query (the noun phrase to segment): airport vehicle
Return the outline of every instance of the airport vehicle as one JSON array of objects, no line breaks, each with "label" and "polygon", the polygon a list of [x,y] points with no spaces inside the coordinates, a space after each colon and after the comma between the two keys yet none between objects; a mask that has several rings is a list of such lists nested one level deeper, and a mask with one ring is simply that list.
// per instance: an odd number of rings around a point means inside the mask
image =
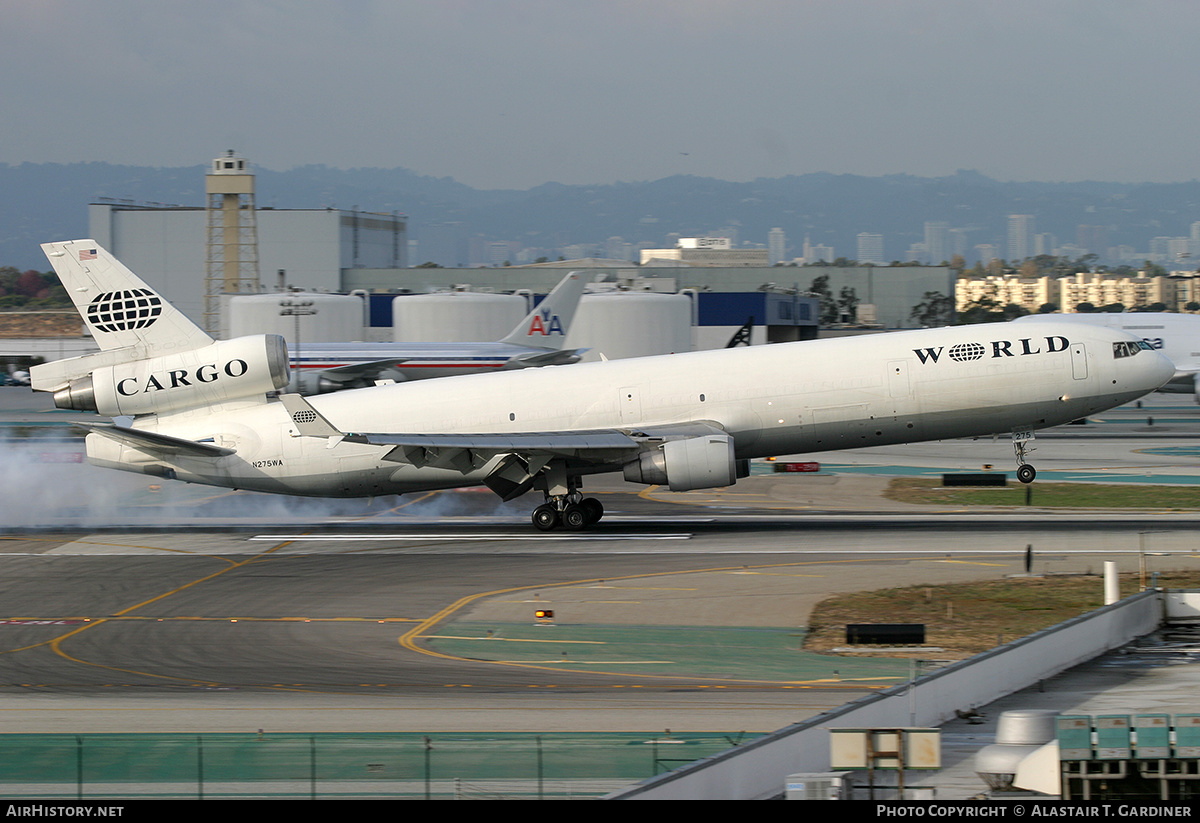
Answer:
[{"label": "airport vehicle", "polygon": [[1195,396],[1196,402],[1200,404],[1200,315],[1159,312],[1091,312],[1083,313],[1029,315],[1018,319],[1023,322],[1055,322],[1082,323],[1120,329],[1140,338],[1171,360],[1176,368],[1176,375],[1158,391],[1169,393],[1190,393]]},{"label": "airport vehicle", "polygon": [[564,365],[578,362],[583,350],[563,349],[563,344],[586,284],[583,272],[571,272],[508,334],[498,342],[434,343],[314,343],[305,345],[301,354],[291,360],[298,391],[304,395],[371,386],[380,381],[402,382],[410,380],[550,365]]},{"label": "airport vehicle", "polygon": [[750,458],[1011,432],[1022,481],[1031,481],[1035,471],[1024,459],[1032,432],[1125,403],[1157,388],[1176,371],[1167,359],[1121,330],[1077,324],[987,324],[667,355],[384,385],[317,396],[272,395],[289,383],[286,344],[273,334],[215,342],[91,239],[42,246],[102,351],[33,367],[33,387],[54,393],[56,407],[95,411],[119,422],[89,424],[85,450],[92,465],[217,486],[309,496],[360,497],[483,485],[508,501],[536,488],[544,497],[531,516],[538,529],[582,529],[600,521],[603,506],[581,492],[584,476],[619,471],[629,481],[682,491],[729,486],[748,473]]}]

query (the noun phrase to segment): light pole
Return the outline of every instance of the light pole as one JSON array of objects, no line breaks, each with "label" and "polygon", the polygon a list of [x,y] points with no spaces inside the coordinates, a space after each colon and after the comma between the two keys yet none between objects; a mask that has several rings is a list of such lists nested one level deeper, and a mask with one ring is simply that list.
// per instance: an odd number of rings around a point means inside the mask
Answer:
[{"label": "light pole", "polygon": [[[1139,532],[1139,591],[1145,591],[1147,588],[1146,577],[1147,579],[1147,570],[1146,557],[1154,557],[1165,556],[1169,553],[1163,552],[1146,552],[1146,536],[1155,532]],[[1157,572],[1154,577],[1157,578]]]},{"label": "light pole", "polygon": [[294,316],[295,335],[293,364],[292,368],[295,375],[295,391],[299,392],[302,386],[300,355],[300,317],[309,316],[317,314],[317,309],[313,307],[313,301],[303,300],[295,300],[288,298],[280,301],[280,316]]}]

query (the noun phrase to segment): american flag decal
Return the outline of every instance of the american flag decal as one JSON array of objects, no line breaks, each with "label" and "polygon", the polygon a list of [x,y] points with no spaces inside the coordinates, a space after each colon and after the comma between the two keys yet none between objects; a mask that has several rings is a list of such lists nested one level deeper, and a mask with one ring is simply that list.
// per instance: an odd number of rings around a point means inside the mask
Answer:
[{"label": "american flag decal", "polygon": [[97,260],[97,250],[93,248],[94,249],[80,250],[78,254],[80,261],[93,260]]}]

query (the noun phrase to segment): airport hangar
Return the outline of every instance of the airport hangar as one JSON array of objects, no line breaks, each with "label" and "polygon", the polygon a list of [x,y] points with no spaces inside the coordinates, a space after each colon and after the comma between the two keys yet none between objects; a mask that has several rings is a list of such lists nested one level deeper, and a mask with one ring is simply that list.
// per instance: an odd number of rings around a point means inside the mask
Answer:
[{"label": "airport hangar", "polygon": [[[402,215],[331,209],[296,210],[257,209],[258,270],[263,291],[275,291],[282,277],[288,288],[327,293],[368,292],[371,303],[371,342],[390,340],[391,302],[397,295],[463,288],[497,292],[528,291],[539,296],[548,293],[568,269],[586,270],[608,290],[695,294],[693,348],[719,348],[751,317],[755,318],[752,344],[816,338],[818,321],[811,300],[802,297],[817,277],[826,276],[833,295],[852,287],[860,303],[860,318],[870,316],[872,330],[916,327],[909,314],[928,291],[954,295],[955,273],[947,267],[921,266],[890,267],[661,265],[639,266],[627,261],[590,258],[524,266],[484,268],[407,268],[407,219]],[[204,208],[146,206],[100,201],[89,206],[89,235],[196,321],[201,319],[206,265],[206,213]]]}]

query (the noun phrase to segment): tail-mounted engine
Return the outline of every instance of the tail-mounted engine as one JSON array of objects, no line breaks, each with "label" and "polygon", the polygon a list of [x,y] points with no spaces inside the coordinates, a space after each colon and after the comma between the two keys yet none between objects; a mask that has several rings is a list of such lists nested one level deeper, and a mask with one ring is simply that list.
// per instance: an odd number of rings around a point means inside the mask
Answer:
[{"label": "tail-mounted engine", "polygon": [[227,400],[251,397],[284,388],[289,380],[288,355],[285,340],[279,335],[258,335],[217,342],[198,349],[131,362],[97,367],[84,377],[76,379],[54,393],[57,408],[96,412],[106,416],[134,416],[151,413],[162,413],[214,404]]},{"label": "tail-mounted engine", "polygon": [[723,487],[733,485],[738,477],[748,476],[748,462],[735,460],[733,439],[728,435],[713,435],[666,441],[652,449],[642,452],[638,459],[624,465],[624,478],[631,482],[656,485],[666,485],[673,491]]}]

